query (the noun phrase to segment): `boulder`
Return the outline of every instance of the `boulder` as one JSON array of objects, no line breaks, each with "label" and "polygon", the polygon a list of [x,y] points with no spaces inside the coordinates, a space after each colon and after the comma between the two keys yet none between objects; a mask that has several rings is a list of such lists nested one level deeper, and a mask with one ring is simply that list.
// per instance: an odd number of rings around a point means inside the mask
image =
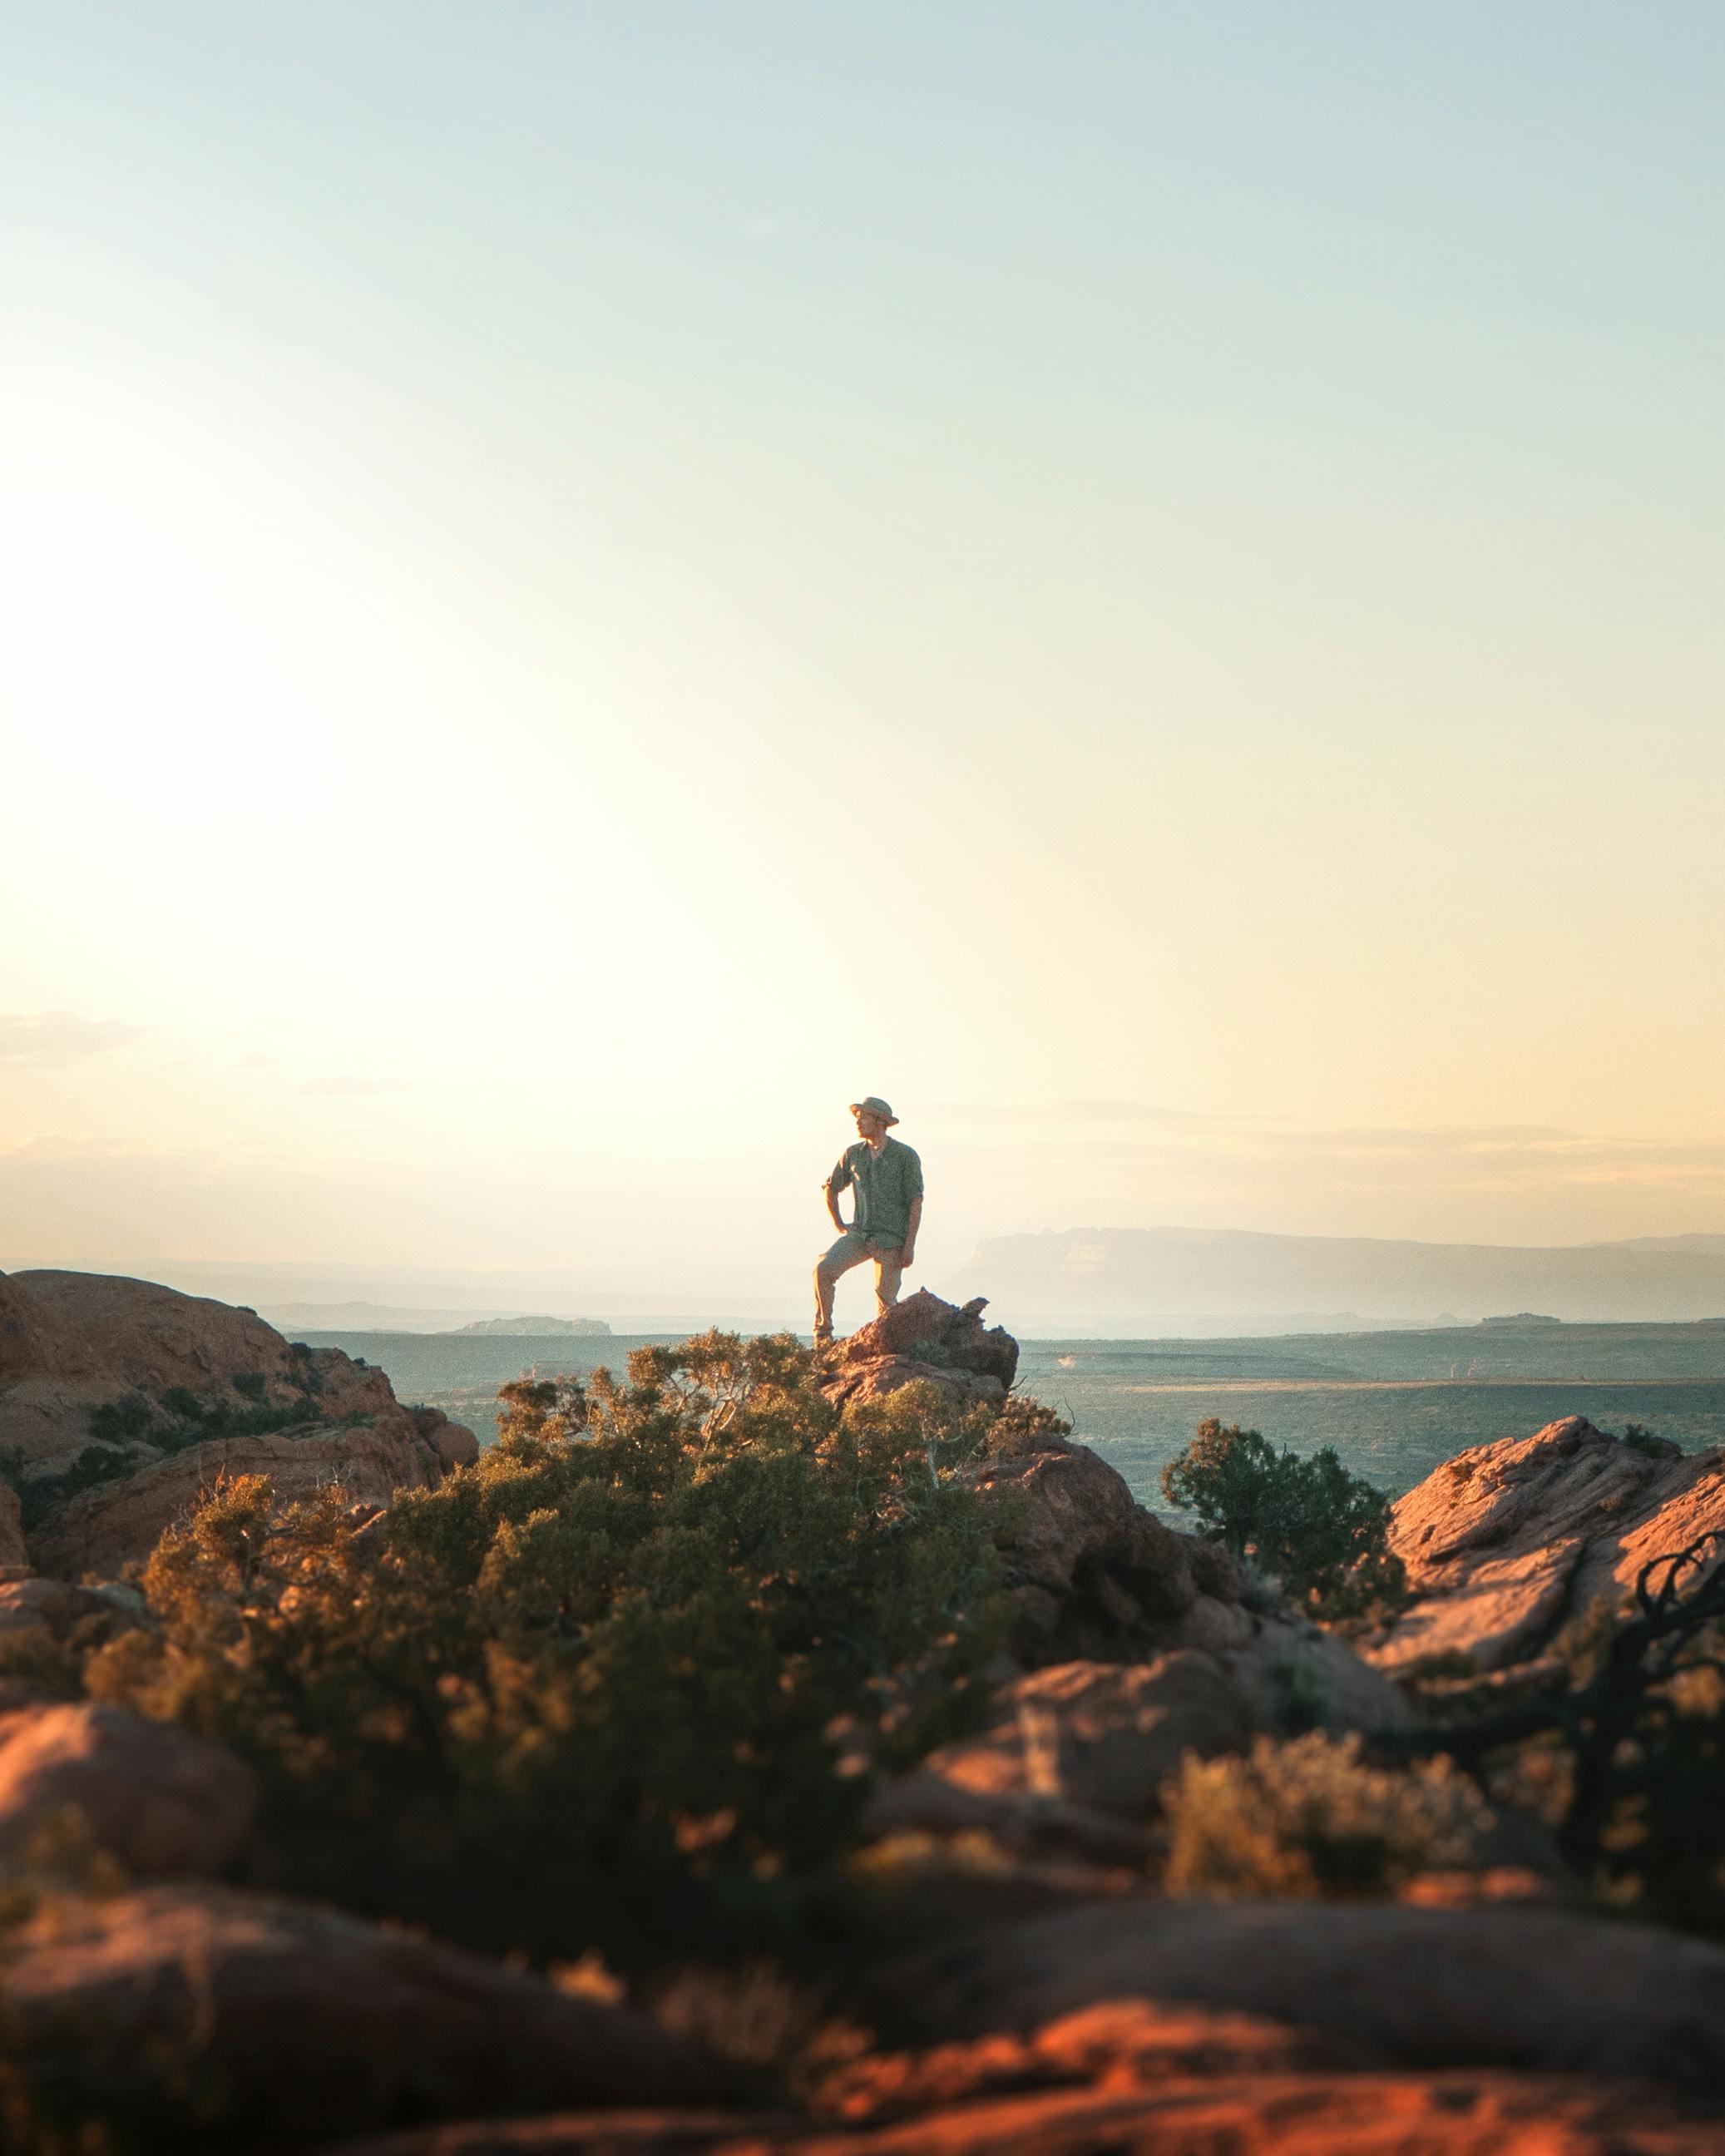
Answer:
[{"label": "boulder", "polygon": [[1725,2101],[1725,1949],[1651,1928],[1527,1903],[1454,1910],[1389,1903],[1170,1903],[1139,1897],[1087,1905],[982,1934],[896,1965],[880,1980],[898,2011],[916,2013],[931,2032],[955,2039],[1034,2027],[1102,2001],[1142,2000],[1163,2010],[1192,2008],[1251,2016],[1342,2047],[1357,2065],[1424,2071],[1485,2068],[1640,2078]]},{"label": "boulder", "polygon": [[1214,1659],[1240,1691],[1245,1721],[1265,1729],[1314,1721],[1331,1728],[1394,1727],[1408,1719],[1408,1707],[1394,1685],[1360,1660],[1346,1641],[1257,1596],[1248,1604],[1245,1582],[1235,1561],[1220,1545],[1174,1532],[1136,1502],[1120,1473],[1095,1452],[1030,1418],[1003,1417],[985,1452],[963,1473],[994,1503],[1000,1522],[997,1533],[1017,1612],[1010,1650],[1026,1670],[1066,1663],[1153,1664],[1163,1655],[1190,1651]]},{"label": "boulder", "polygon": [[1574,1416],[1550,1424],[1530,1437],[1471,1448],[1435,1471],[1394,1507],[1391,1543],[1404,1563],[1414,1599],[1408,1611],[1363,1650],[1381,1667],[1399,1671],[1438,1654],[1463,1654],[1484,1670],[1507,1668],[1539,1656],[1563,1623],[1602,1600],[1617,1603],[1631,1592],[1645,1565],[1703,1538],[1725,1535],[1725,1451],[1686,1457],[1670,1444],[1625,1442]]},{"label": "boulder", "polygon": [[1189,1750],[1204,1758],[1245,1749],[1257,1727],[1221,1662],[1200,1652],[1183,1650],[1141,1665],[1072,1663],[1042,1669],[1001,1688],[995,1697],[1004,1720],[983,1738],[931,1754],[927,1767],[958,1785],[981,1792],[1063,1794],[1090,1807],[1130,1820],[1155,1809],[1158,1789]]},{"label": "boulder", "polygon": [[1002,1327],[984,1327],[980,1318],[987,1298],[977,1298],[960,1308],[922,1289],[821,1355],[821,1389],[838,1405],[881,1397],[913,1381],[929,1381],[959,1404],[1003,1403],[1015,1378],[1019,1352],[1017,1341]]},{"label": "boulder", "polygon": [[0,1714],[0,1863],[18,1862],[74,1810],[87,1846],[114,1856],[133,1878],[218,1875],[239,1860],[249,1838],[257,1804],[256,1778],[227,1749],[176,1728],[103,1704],[49,1702]]},{"label": "boulder", "polygon": [[39,1629],[54,1643],[105,1638],[141,1622],[146,1610],[143,1599],[136,1589],[115,1582],[90,1587],[33,1574],[0,1584],[0,1640]]},{"label": "boulder", "polygon": [[72,2090],[125,2123],[126,2145],[228,2149],[288,2147],[418,2121],[502,2112],[732,2102],[744,2092],[737,2074],[708,2053],[628,2011],[567,1994],[530,1976],[398,1930],[384,1929],[330,1910],[215,1887],[157,1887],[102,1901],[57,1900],[10,1935],[3,1974],[8,2018],[33,2073]]},{"label": "boulder", "polygon": [[[338,1476],[372,1502],[387,1502],[396,1487],[434,1484],[456,1463],[477,1457],[475,1437],[435,1411],[398,1404],[387,1377],[339,1353],[292,1344],[251,1312],[130,1278],[46,1270],[0,1276],[0,1450],[19,1459],[28,1527],[19,1548],[10,1493],[0,1503],[0,1567],[28,1559],[58,1574],[111,1570],[142,1556],[219,1473],[270,1472],[288,1495]],[[105,1478],[80,1490],[63,1480],[91,1450]]]}]

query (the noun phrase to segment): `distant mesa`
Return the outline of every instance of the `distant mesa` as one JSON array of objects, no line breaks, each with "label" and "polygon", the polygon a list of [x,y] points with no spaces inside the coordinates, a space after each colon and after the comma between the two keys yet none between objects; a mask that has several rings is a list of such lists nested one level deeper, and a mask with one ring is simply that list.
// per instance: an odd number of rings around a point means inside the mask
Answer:
[{"label": "distant mesa", "polygon": [[1561,1327],[1565,1321],[1558,1317],[1548,1315],[1525,1312],[1512,1314],[1488,1317],[1479,1321],[1482,1328],[1521,1329],[1529,1327]]},{"label": "distant mesa", "polygon": [[454,1329],[449,1337],[610,1337],[611,1329],[608,1322],[592,1317],[562,1318],[547,1315],[527,1315],[516,1317],[503,1317],[472,1322]]}]

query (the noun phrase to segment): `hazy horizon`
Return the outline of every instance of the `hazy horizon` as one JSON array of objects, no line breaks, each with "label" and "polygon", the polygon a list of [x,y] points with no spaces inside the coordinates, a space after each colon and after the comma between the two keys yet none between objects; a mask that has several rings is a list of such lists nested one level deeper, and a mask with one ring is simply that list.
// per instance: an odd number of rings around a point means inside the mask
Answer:
[{"label": "hazy horizon", "polygon": [[[984,1294],[992,1317],[1027,1337],[1235,1337],[1262,1333],[1470,1324],[1527,1310],[1569,1322],[1679,1323],[1725,1317],[1725,1236],[1702,1235],[1540,1246],[1297,1236],[1165,1226],[1155,1229],[1040,1231],[984,1239],[963,1264],[944,1275],[918,1265],[906,1282],[963,1300]],[[529,1315],[603,1317],[622,1332],[691,1332],[715,1323],[745,1329],[807,1328],[804,1280],[794,1267],[705,1275],[689,1270],[387,1267],[337,1261],[275,1264],[230,1260],[126,1264],[116,1267],[189,1292],[250,1305],[278,1325],[318,1332],[444,1331],[476,1319]],[[867,1282],[859,1275],[841,1284],[840,1324],[860,1323],[870,1311]]]},{"label": "hazy horizon", "polygon": [[67,0],[0,28],[0,176],[8,203],[0,449],[10,814],[0,901],[16,925],[0,963],[0,1236],[73,1265],[264,1263],[562,1270],[674,1297],[691,1281],[800,1282],[827,1231],[819,1188],[864,1091],[892,1099],[929,1177],[922,1275],[952,1281],[983,1240],[1078,1221],[1532,1246],[1725,1228],[1725,876],[1720,280],[1702,274],[1724,213],[1725,15],[1686,0],[1648,16],[1599,6],[1075,5],[531,8]]}]

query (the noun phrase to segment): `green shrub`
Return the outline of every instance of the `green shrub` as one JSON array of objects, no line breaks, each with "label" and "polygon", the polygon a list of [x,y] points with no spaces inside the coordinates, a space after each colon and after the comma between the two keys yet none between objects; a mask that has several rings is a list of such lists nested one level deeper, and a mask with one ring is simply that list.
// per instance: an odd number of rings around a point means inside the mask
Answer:
[{"label": "green shrub", "polygon": [[1344,1898],[1384,1895],[1425,1870],[1463,1867],[1473,1861],[1491,1819],[1474,1787],[1443,1758],[1399,1772],[1372,1767],[1361,1761],[1357,1733],[1335,1741],[1320,1731],[1281,1743],[1260,1738],[1248,1757],[1201,1761],[1190,1753],[1163,1796],[1172,1836],[1166,1886],[1175,1895],[1220,1898]]},{"label": "green shrub", "polygon": [[1366,1481],[1350,1473],[1328,1446],[1304,1460],[1286,1447],[1278,1452],[1260,1433],[1209,1419],[1199,1424],[1194,1442],[1163,1471],[1162,1488],[1172,1503],[1199,1514],[1202,1532],[1276,1578],[1292,1598],[1317,1617],[1334,1622],[1386,1614],[1406,1599],[1404,1568],[1388,1548],[1390,1501]]},{"label": "green shrub", "polygon": [[134,1631],[100,1650],[86,1673],[90,1689],[229,1742],[261,1770],[270,1880],[493,1948],[565,1956],[592,1946],[637,1961],[671,1940],[723,1952],[773,1938],[851,1835],[870,1758],[906,1758],[968,1725],[984,1704],[977,1674],[1003,1635],[1006,1607],[984,1504],[953,1479],[979,1432],[905,1394],[841,1420],[813,1385],[810,1354],[791,1339],[712,1335],[631,1356],[627,1381],[526,1381],[506,1389],[502,1435],[475,1466],[414,1493],[357,1534],[339,1490],[283,1511],[262,1477],[235,1480],[158,1546],[142,1581],[159,1631]]},{"label": "green shrub", "polygon": [[1619,1441],[1626,1447],[1651,1458],[1662,1460],[1677,1459],[1682,1457],[1682,1447],[1671,1440],[1660,1438],[1646,1426],[1630,1420],[1627,1423]]}]

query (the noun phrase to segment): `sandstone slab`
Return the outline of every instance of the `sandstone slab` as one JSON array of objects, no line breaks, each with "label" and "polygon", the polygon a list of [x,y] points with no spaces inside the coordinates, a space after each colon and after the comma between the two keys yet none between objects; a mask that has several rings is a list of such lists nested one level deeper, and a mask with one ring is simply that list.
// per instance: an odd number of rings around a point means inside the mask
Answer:
[{"label": "sandstone slab", "polygon": [[1483,1668],[1505,1668],[1538,1656],[1563,1624],[1600,1601],[1620,1602],[1650,1563],[1705,1539],[1725,1548],[1725,1452],[1684,1456],[1673,1445],[1630,1443],[1574,1416],[1548,1425],[1530,1437],[1472,1448],[1442,1466],[1394,1507],[1391,1543],[1405,1564],[1414,1600],[1409,1610],[1363,1651],[1384,1668],[1399,1669],[1437,1653],[1465,1653]]},{"label": "sandstone slab", "polygon": [[8,2009],[35,2072],[63,2073],[122,2120],[141,2145],[232,2149],[285,2147],[429,2118],[614,2106],[735,2103],[743,2092],[738,2076],[721,2061],[631,2012],[571,1996],[499,1964],[327,1910],[217,1887],[156,1887],[110,1900],[54,1907],[13,1936],[0,1974]]},{"label": "sandstone slab", "polygon": [[1038,2026],[1099,2002],[1141,1999],[1161,2010],[1190,2007],[1250,2015],[1347,2048],[1358,2065],[1430,2071],[1467,2068],[1640,2079],[1725,2101],[1725,1951],[1710,1943],[1541,1905],[1441,1910],[1386,1903],[1164,1903],[1137,1898],[1038,1917],[901,1964],[886,1979],[895,1999],[914,2004],[931,2027],[956,2038]]},{"label": "sandstone slab", "polygon": [[1208,2076],[1106,2077],[1096,2083],[983,2090],[890,2124],[795,2128],[767,2120],[665,2112],[474,2122],[339,2143],[318,2156],[1717,2156],[1725,2145],[1725,2123],[1654,2090],[1606,2086],[1566,2077],[1469,2073],[1440,2075],[1237,2073]]}]

